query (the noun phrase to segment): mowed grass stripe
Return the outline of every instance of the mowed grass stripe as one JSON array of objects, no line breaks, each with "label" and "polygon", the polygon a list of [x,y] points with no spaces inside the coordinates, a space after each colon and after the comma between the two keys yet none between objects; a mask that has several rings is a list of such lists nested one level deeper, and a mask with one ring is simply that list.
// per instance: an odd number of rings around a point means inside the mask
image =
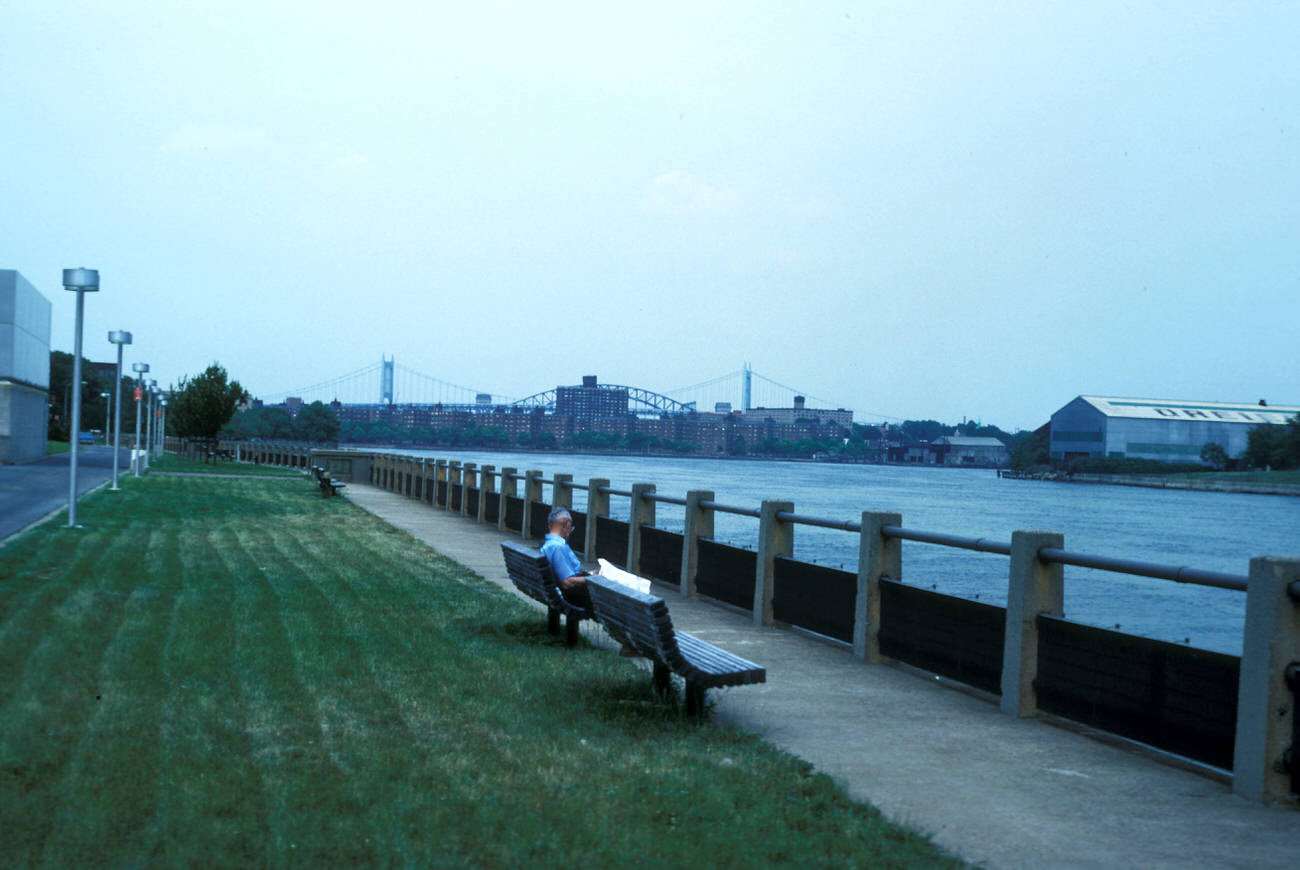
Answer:
[{"label": "mowed grass stripe", "polygon": [[105,657],[121,631],[130,592],[119,573],[101,574],[90,570],[88,560],[97,554],[106,561],[119,561],[132,544],[124,536],[84,535],[78,530],[59,528],[46,540],[46,547],[64,552],[70,568],[63,576],[48,583],[5,623],[3,650],[5,676],[0,691],[0,759],[24,759],[7,769],[15,790],[6,789],[0,800],[0,817],[9,818],[9,801],[19,798],[41,817],[31,840],[17,843],[17,852],[30,858],[38,854],[40,842],[52,843],[70,796],[70,786],[79,781],[75,762],[93,732],[93,720],[100,710]]},{"label": "mowed grass stripe", "polygon": [[162,657],[170,692],[161,713],[160,729],[165,760],[160,775],[160,815],[155,853],[173,863],[233,866],[261,861],[266,840],[262,778],[250,760],[252,746],[243,696],[236,682],[235,582],[224,569],[222,536],[229,520],[208,518],[208,506],[219,491],[176,483],[196,509],[177,525],[175,564],[161,558],[157,570],[178,571],[183,583]]},{"label": "mowed grass stripe", "polygon": [[250,742],[247,756],[259,777],[263,815],[256,825],[267,833],[263,845],[265,859],[274,864],[311,858],[310,844],[318,841],[322,814],[332,817],[343,810],[333,803],[338,789],[347,779],[328,751],[309,682],[300,672],[290,610],[300,605],[295,599],[286,600],[276,577],[284,567],[267,562],[267,553],[249,546],[252,535],[242,526],[223,533],[222,562],[236,583],[232,620],[236,637],[233,671],[246,715],[246,733]]}]

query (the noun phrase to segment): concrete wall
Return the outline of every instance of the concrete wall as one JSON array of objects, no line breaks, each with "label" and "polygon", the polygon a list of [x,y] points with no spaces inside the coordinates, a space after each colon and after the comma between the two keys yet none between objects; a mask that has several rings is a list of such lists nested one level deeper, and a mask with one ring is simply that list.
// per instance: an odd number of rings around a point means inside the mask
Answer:
[{"label": "concrete wall", "polygon": [[51,314],[51,304],[21,274],[13,270],[0,270],[0,462],[10,463],[44,455],[46,446]]}]

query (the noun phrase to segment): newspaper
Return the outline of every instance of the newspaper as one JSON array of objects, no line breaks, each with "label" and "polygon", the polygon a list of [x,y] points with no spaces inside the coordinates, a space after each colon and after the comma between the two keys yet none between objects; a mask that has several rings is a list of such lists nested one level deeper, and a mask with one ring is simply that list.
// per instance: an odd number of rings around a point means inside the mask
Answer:
[{"label": "newspaper", "polygon": [[635,575],[613,565],[605,559],[601,558],[597,560],[600,567],[599,575],[646,594],[650,593],[651,584],[650,580]]}]

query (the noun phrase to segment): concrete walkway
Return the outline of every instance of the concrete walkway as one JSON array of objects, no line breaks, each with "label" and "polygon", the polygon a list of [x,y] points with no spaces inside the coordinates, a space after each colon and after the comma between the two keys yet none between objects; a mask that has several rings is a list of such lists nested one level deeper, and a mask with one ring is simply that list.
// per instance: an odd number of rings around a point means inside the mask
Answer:
[{"label": "concrete walkway", "polygon": [[[660,587],[678,627],[767,667],[768,683],[711,692],[717,720],[755,732],[835,778],[856,798],[878,807],[889,818],[931,835],[935,842],[966,859],[993,868],[1291,868],[1300,866],[1300,810],[1259,806],[1233,796],[1225,782],[1152,759],[1146,751],[1099,741],[1044,721],[1012,719],[987,700],[899,667],[861,665],[844,649],[788,629],[755,627],[748,616],[715,604],[681,599],[672,588]],[[509,534],[365,484],[353,483],[343,493],[356,504],[510,590],[498,543]]]}]

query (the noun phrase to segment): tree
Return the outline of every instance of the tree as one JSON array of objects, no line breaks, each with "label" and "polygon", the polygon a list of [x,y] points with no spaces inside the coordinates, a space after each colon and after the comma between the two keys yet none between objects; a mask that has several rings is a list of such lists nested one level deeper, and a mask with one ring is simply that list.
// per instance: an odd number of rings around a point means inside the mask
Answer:
[{"label": "tree", "polygon": [[901,428],[905,435],[920,441],[931,442],[945,435],[952,435],[955,431],[955,427],[951,427],[931,419],[925,420],[906,420],[901,424]]},{"label": "tree", "polygon": [[301,409],[293,422],[294,436],[300,440],[316,442],[331,442],[337,440],[340,424],[337,415],[333,409],[320,401],[314,401]]},{"label": "tree", "polygon": [[[70,388],[73,368],[73,354],[60,351],[50,351],[48,438],[63,441],[68,439],[72,393]],[[81,423],[83,431],[105,428],[105,405],[99,393],[112,390],[112,378],[102,382],[90,361],[82,356]]]},{"label": "tree", "polygon": [[203,373],[192,378],[182,376],[169,399],[168,424],[173,434],[183,437],[212,439],[232,419],[239,404],[247,400],[250,394],[236,381],[229,380],[226,370],[215,361]]},{"label": "tree", "polygon": [[1043,427],[1035,432],[1023,431],[1016,433],[1015,440],[1010,452],[1009,463],[1011,468],[1022,471],[1027,471],[1035,467],[1048,465],[1050,461],[1049,427]]},{"label": "tree", "polygon": [[1215,442],[1208,442],[1202,448],[1200,454],[1201,460],[1212,467],[1217,470],[1221,470],[1228,464],[1228,456],[1223,446]]},{"label": "tree", "polygon": [[1268,424],[1255,427],[1248,433],[1248,445],[1243,456],[1250,466],[1258,468],[1286,469],[1300,466],[1300,413],[1294,418],[1287,420],[1286,425]]}]

